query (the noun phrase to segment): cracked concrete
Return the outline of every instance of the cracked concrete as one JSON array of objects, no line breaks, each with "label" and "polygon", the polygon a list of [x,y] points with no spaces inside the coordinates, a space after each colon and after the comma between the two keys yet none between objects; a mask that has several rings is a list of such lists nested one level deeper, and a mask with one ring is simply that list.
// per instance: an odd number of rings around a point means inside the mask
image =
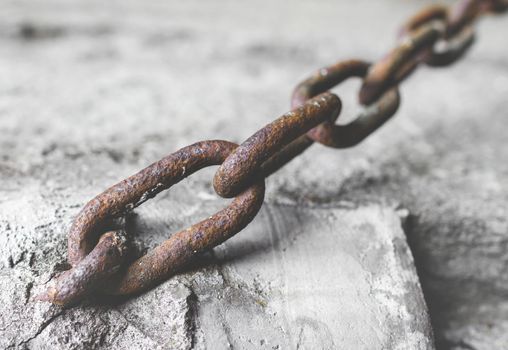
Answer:
[{"label": "cracked concrete", "polygon": [[[51,270],[19,269],[27,260],[13,267],[4,266],[7,289],[1,294],[6,301],[0,306],[3,326],[1,347],[40,349],[69,348],[168,348],[172,349],[211,348],[334,348],[338,346],[358,348],[432,348],[432,334],[421,289],[401,225],[406,213],[374,205],[355,208],[317,207],[266,203],[257,219],[243,232],[205,256],[186,272],[135,298],[93,298],[76,307],[66,310],[43,303],[29,301],[24,305],[19,304],[26,294],[22,287],[34,283],[40,286],[48,280]],[[218,209],[224,203],[216,200],[201,201],[199,208],[175,203],[170,196],[163,196],[158,201],[140,209],[128,225],[139,237],[146,237],[146,248],[151,248],[165,237],[165,233]],[[175,216],[177,222],[167,223],[167,212],[178,213],[179,209],[185,209]],[[34,267],[42,260],[51,265],[45,256],[36,254]],[[32,193],[19,189],[20,198],[28,198]],[[196,187],[185,184],[184,188],[189,191]],[[20,274],[20,280],[13,278],[14,273]],[[14,319],[9,325],[7,317]]]},{"label": "cracked concrete", "polygon": [[[287,109],[292,86],[317,68],[344,58],[378,59],[393,46],[397,25],[426,2],[384,1],[323,1],[199,2],[163,3],[155,1],[114,3],[66,1],[3,1],[0,19],[0,285],[0,348],[56,349],[107,348],[125,349],[278,348],[433,348],[427,302],[438,349],[506,349],[508,343],[507,242],[508,157],[505,133],[508,107],[507,18],[486,18],[478,24],[478,41],[464,60],[448,69],[422,68],[402,86],[402,106],[394,119],[356,148],[338,151],[316,145],[268,180],[266,203],[255,221],[235,238],[204,256],[185,272],[134,299],[95,297],[69,310],[30,301],[36,290],[66,267],[66,233],[72,219],[86,201],[110,185],[180,147],[207,138],[240,142]],[[227,202],[216,198],[209,184],[215,169],[206,169],[140,207],[126,220],[127,230],[139,251],[152,248],[170,234],[221,208]],[[336,89],[345,104],[340,120],[347,122],[357,110],[352,102],[359,83],[351,81]],[[418,282],[401,225],[405,231],[420,277]]]}]

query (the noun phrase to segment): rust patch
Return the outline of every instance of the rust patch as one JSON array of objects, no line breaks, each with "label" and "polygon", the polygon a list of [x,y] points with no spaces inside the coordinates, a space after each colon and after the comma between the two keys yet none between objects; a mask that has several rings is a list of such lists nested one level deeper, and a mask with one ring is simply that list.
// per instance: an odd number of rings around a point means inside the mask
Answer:
[{"label": "rust patch", "polygon": [[260,169],[265,162],[275,155],[281,148],[285,147],[310,129],[326,120],[334,119],[338,116],[341,106],[340,99],[334,94],[327,92],[313,98],[301,106],[285,114],[256,132],[237,148],[224,162],[217,171],[214,178],[214,189],[220,196],[228,198],[236,195],[244,188],[255,179],[264,177]]},{"label": "rust patch", "polygon": [[[396,86],[383,94],[376,102],[364,109],[363,113],[358,116],[354,121],[346,125],[337,125],[330,121],[326,121],[318,126],[307,132],[307,136],[313,140],[330,147],[339,148],[344,148],[353,146],[359,143],[387,121],[390,117],[394,115],[398,108],[400,103],[400,96]],[[330,89],[341,83],[345,80],[351,77],[365,77],[371,64],[358,60],[348,60],[346,61],[341,61],[331,66],[323,68],[315,72],[312,76],[301,83],[295,89],[292,96],[292,102],[293,106],[300,105],[317,94]]]},{"label": "rust patch", "polygon": [[117,272],[125,259],[126,253],[126,240],[124,235],[120,232],[111,231],[102,235],[99,241],[92,251],[82,260],[71,269],[62,273],[54,280],[51,283],[47,290],[34,298],[36,300],[45,301],[49,301],[55,304],[66,306],[77,302],[99,288],[100,284]]}]

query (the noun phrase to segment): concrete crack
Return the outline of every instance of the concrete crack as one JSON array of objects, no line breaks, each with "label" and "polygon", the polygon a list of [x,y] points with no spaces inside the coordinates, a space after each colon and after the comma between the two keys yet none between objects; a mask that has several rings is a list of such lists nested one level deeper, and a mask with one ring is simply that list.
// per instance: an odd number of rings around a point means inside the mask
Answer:
[{"label": "concrete crack", "polygon": [[198,311],[198,300],[197,296],[192,288],[193,287],[188,286],[190,293],[186,300],[187,304],[187,311],[185,315],[185,321],[187,337],[190,341],[190,349],[194,349],[197,343],[197,336],[196,331],[197,333]]},{"label": "concrete crack", "polygon": [[33,288],[34,284],[33,282],[30,282],[26,285],[25,290],[25,296],[24,294],[25,300],[25,305],[27,305],[30,300],[30,295]]},{"label": "concrete crack", "polygon": [[54,320],[63,315],[65,310],[63,309],[62,309],[43,322],[34,335],[25,340],[24,340],[17,344],[17,347],[28,344],[29,342],[33,340],[41,334]]}]

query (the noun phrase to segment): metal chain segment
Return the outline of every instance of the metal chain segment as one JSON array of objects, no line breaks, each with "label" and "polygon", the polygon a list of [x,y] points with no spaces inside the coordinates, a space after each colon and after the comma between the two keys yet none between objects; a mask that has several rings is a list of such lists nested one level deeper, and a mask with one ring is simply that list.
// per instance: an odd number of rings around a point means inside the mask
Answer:
[{"label": "metal chain segment", "polygon": [[450,8],[447,21],[448,23],[448,34],[452,35],[463,29],[464,27],[472,25],[477,18],[488,13],[502,13],[508,10],[508,0],[463,0],[457,2]]},{"label": "metal chain segment", "polygon": [[423,9],[417,13],[406,22],[401,28],[399,32],[399,37],[403,37],[407,35],[423,25],[424,25],[431,21],[436,20],[446,21],[448,14],[449,7],[437,4],[435,5],[431,5]]},{"label": "metal chain segment", "polygon": [[[474,32],[471,27],[474,21],[481,15],[491,12],[505,12],[508,8],[507,0],[462,0],[449,8],[435,5],[420,12],[408,21],[401,31],[405,40],[394,49],[386,56],[370,68],[369,72],[365,78],[359,94],[361,104],[371,104],[383,93],[388,89],[404,80],[420,63],[425,62],[432,66],[445,66],[451,64],[463,55],[474,41]],[[434,46],[440,39],[444,40],[446,48],[441,52],[434,50]]]},{"label": "metal chain segment", "polygon": [[112,232],[114,231],[103,234],[99,241],[92,251],[82,260],[76,264],[73,268],[62,273],[49,285],[46,291],[36,296],[34,300],[47,301],[60,305],[68,305],[77,302],[91,293],[98,290],[102,282],[117,273],[121,266],[126,260],[127,249],[125,235],[121,232]]},{"label": "metal chain segment", "polygon": [[418,28],[406,38],[400,44],[381,60],[372,66],[364,79],[359,94],[360,103],[367,105],[373,103],[384,93],[389,89],[398,84],[404,79],[408,77],[415,69],[429,54],[437,40],[445,33],[445,27],[443,23],[439,21],[432,21],[425,25]]},{"label": "metal chain segment", "polygon": [[296,109],[282,116],[264,127],[251,136],[243,143],[221,164],[214,177],[214,189],[220,196],[228,198],[236,195],[249,183],[254,179],[263,174],[259,170],[267,160],[276,154],[279,150],[293,141],[312,128],[328,120],[335,120],[340,112],[341,106],[340,98],[333,94],[328,92],[315,97]]},{"label": "metal chain segment", "polygon": [[[337,148],[344,148],[351,147],[359,143],[387,121],[398,109],[400,102],[400,95],[396,86],[383,94],[376,102],[371,105],[366,107],[363,112],[353,121],[346,125],[337,125],[330,121],[326,121],[318,126],[307,132],[307,136],[313,140],[330,147]],[[292,105],[299,105],[318,94],[328,90],[341,83],[345,80],[351,77],[357,77],[364,78],[368,71],[370,64],[359,60],[348,60],[339,62],[331,66],[319,70],[312,76],[298,85],[295,89],[292,96]]]},{"label": "metal chain segment", "polygon": [[[214,247],[223,242],[247,226],[254,218],[263,204],[265,189],[264,178],[259,178],[254,181],[238,194],[228,207],[192,226],[173,235],[154,249],[132,263],[124,274],[118,275],[119,278],[107,287],[107,294],[129,294],[138,293],[169,277],[182,269],[194,256]],[[220,165],[239,145],[225,141],[203,141],[178,151],[185,154],[190,151],[189,160],[194,159],[196,154],[210,165]],[[187,171],[193,172],[197,169],[191,168]]]},{"label": "metal chain segment", "polygon": [[[221,164],[239,145],[226,141],[213,140],[199,142],[183,148],[151,165],[134,175],[108,189],[89,202],[75,219],[69,238],[69,258],[81,255],[85,250],[79,248],[92,246],[94,231],[105,220],[124,213],[204,167]],[[261,178],[248,186],[246,190],[239,194],[227,208],[192,226],[175,234],[146,255],[133,262],[126,272],[120,274],[117,280],[109,280],[107,291],[102,288],[103,292],[115,294],[130,294],[138,292],[151,286],[160,280],[181,269],[192,256],[217,245],[241,230],[254,218],[263,203],[264,195],[264,179]],[[119,245],[103,245],[99,243],[90,254],[85,254],[84,258],[73,261],[73,268],[59,276],[46,292],[39,296],[38,300],[47,300],[60,304],[71,304],[95,289],[93,284],[111,276],[100,271],[109,271],[117,267],[123,256],[113,256]]]},{"label": "metal chain segment", "polygon": [[132,176],[111,187],[87,203],[74,220],[68,236],[68,256],[69,262],[73,266],[85,258],[97,242],[97,234],[106,221],[123,215],[159,193],[177,183],[199,169],[212,165],[220,164],[225,159],[224,154],[234,149],[231,142],[227,148],[225,142],[213,141],[206,143],[200,143],[186,147],[154,163]]},{"label": "metal chain segment", "polygon": [[[466,26],[456,34],[450,36],[447,34],[436,43],[441,44],[442,48],[438,49],[436,44],[432,49],[430,54],[425,59],[425,63],[430,66],[436,67],[441,66],[447,66],[463,56],[464,53],[470,48],[474,41],[475,37],[474,31],[471,26]],[[440,21],[446,25],[449,13],[448,7],[440,5],[434,5],[422,10],[409,20],[401,29],[398,37],[405,38],[411,35],[416,30],[424,26],[433,21]]]},{"label": "metal chain segment", "polygon": [[485,1],[473,0],[465,0],[458,2],[448,10],[447,22],[447,35],[451,36],[459,32],[464,28],[472,24],[476,18],[488,8],[489,4]]},{"label": "metal chain segment", "polygon": [[465,27],[462,31],[450,38],[444,40],[438,44],[442,43],[443,49],[434,48],[431,55],[428,56],[425,60],[426,64],[432,67],[444,67],[453,63],[462,57],[469,49],[475,41],[475,33],[473,27]]},{"label": "metal chain segment", "polygon": [[[461,0],[451,8],[438,5],[428,7],[411,18],[399,32],[404,41],[374,66],[358,60],[343,61],[319,71],[296,87],[292,97],[292,111],[264,127],[239,146],[227,141],[203,141],[183,148],[108,189],[85,205],[72,224],[68,241],[68,258],[72,268],[56,278],[46,291],[35,298],[63,305],[69,305],[94,292],[113,294],[131,294],[140,292],[180,271],[194,256],[221,243],[241,230],[253,220],[262,205],[264,196],[264,179],[301,153],[316,141],[335,148],[350,147],[362,141],[395,113],[400,103],[398,85],[422,62],[432,66],[443,66],[452,63],[463,55],[474,41],[473,22],[481,15],[488,13],[501,13],[508,10],[508,0]],[[221,165],[214,178],[214,187],[219,195],[226,197],[236,197],[229,206],[210,217],[173,235],[153,250],[125,267],[127,246],[123,232],[107,232],[97,239],[108,220],[121,216],[200,169],[212,165]],[[350,77],[364,77],[359,94],[360,103],[366,107],[365,112],[350,124],[343,126],[333,124],[340,113],[341,101],[336,95],[325,92]],[[444,50],[439,50],[435,45],[444,42]]]}]

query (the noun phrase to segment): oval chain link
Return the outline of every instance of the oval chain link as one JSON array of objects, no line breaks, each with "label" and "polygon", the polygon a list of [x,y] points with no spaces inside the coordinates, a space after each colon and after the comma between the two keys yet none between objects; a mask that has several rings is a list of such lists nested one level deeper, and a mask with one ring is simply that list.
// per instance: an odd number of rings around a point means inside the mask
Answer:
[{"label": "oval chain link", "polygon": [[[376,101],[368,106],[364,106],[363,112],[358,115],[355,120],[346,125],[338,125],[328,120],[307,132],[307,136],[313,140],[327,146],[335,148],[344,148],[351,147],[359,143],[385,123],[390,117],[394,115],[398,108],[400,103],[400,94],[396,86],[387,91]],[[339,62],[331,66],[319,70],[309,78],[299,84],[295,89],[292,96],[292,106],[299,105],[318,94],[328,90],[341,83],[351,77],[365,78],[371,64],[358,60],[348,60]]]}]

